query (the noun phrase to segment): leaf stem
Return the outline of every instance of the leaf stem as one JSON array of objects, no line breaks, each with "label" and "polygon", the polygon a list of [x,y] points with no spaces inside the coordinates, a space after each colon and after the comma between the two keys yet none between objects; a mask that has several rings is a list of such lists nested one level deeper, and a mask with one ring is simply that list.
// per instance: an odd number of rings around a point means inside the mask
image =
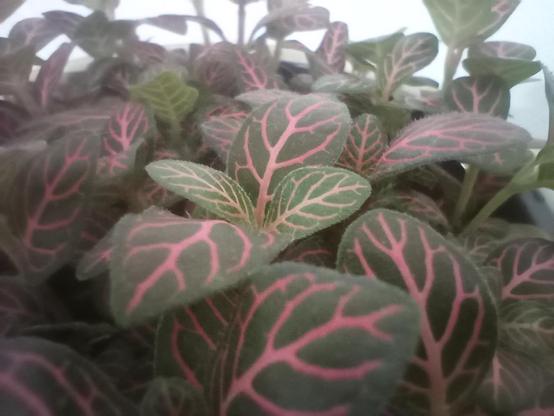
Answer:
[{"label": "leaf stem", "polygon": [[444,76],[442,88],[443,93],[445,92],[452,82],[456,73],[461,60],[463,49],[449,47],[448,50],[445,62],[444,72]]},{"label": "leaf stem", "polygon": [[468,234],[473,232],[477,230],[481,224],[485,221],[504,203],[511,197],[518,192],[512,189],[507,186],[499,191],[479,212],[464,229],[461,233],[461,235]]},{"label": "leaf stem", "polygon": [[[193,0],[193,4],[197,15],[202,18],[206,17],[205,13],[204,0]],[[208,29],[203,25],[201,25],[201,27],[204,43],[208,47],[211,43],[211,41]]]},{"label": "leaf stem", "polygon": [[473,165],[469,165],[465,173],[461,191],[458,199],[456,204],[453,216],[452,221],[454,225],[459,225],[465,213],[476,183],[479,173],[479,169]]},{"label": "leaf stem", "polygon": [[279,64],[282,53],[284,39],[280,38],[276,41],[276,43],[273,58],[273,68],[277,69],[279,68]]},{"label": "leaf stem", "polygon": [[239,46],[244,46],[245,40],[245,31],[246,17],[245,2],[243,1],[239,1],[238,10],[238,42]]}]

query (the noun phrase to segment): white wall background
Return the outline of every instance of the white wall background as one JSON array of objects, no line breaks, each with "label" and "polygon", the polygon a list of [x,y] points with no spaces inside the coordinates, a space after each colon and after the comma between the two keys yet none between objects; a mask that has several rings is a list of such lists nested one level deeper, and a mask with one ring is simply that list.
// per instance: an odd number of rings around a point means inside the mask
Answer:
[{"label": "white wall background", "polygon": [[[361,40],[393,32],[401,28],[407,28],[407,33],[423,31],[435,32],[432,22],[421,0],[312,0],[312,4],[326,7],[330,10],[332,19],[348,22],[350,29],[351,40]],[[497,40],[510,40],[532,45],[537,51],[538,59],[554,70],[554,0],[523,0],[520,6],[502,29],[490,39]],[[547,130],[547,113],[542,77],[538,74],[534,81],[515,87],[512,91],[512,120],[526,128],[537,138],[545,138]],[[193,14],[193,9],[190,0],[120,0],[121,3],[116,12],[116,18],[138,18],[168,13]],[[61,0],[27,0],[25,4],[9,19],[0,26],[0,36],[6,36],[13,24],[24,18],[40,16],[42,12],[55,9],[62,9],[86,14],[86,8],[70,5]],[[205,0],[208,15],[220,24],[230,39],[236,39],[236,6],[227,0]],[[191,29],[186,38],[148,27],[140,27],[140,33],[142,37],[159,43],[174,44],[201,40],[200,31],[190,25]],[[248,27],[252,28],[265,12],[265,1],[248,5]],[[443,47],[435,63],[423,70],[420,74],[440,80],[442,76],[442,64],[445,52]],[[321,38],[321,33],[305,33],[295,37],[315,48]],[[41,51],[46,57],[50,50]]]}]

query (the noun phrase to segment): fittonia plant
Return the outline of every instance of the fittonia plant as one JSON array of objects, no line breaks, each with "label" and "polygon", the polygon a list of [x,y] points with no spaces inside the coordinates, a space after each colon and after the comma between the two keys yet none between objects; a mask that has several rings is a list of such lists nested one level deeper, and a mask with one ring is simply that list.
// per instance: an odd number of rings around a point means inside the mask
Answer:
[{"label": "fittonia plant", "polygon": [[[267,0],[268,13],[249,35],[244,29],[249,0],[236,0],[240,40],[234,45],[205,13],[202,0],[195,0],[196,15],[164,15],[132,21],[113,18],[118,1],[67,1],[93,9],[87,17],[59,10],[19,22],[0,43],[0,409],[2,415],[292,416],[387,415],[469,416],[474,415],[554,415],[554,238],[533,226],[490,217],[512,195],[535,188],[554,187],[554,78],[528,45],[488,40],[516,9],[520,0],[423,0],[447,49],[443,84],[416,75],[437,56],[439,39],[431,33],[398,32],[378,38],[350,43],[346,23],[330,21],[328,12],[303,0]],[[550,113],[550,131],[546,142],[533,140],[524,129],[508,122],[511,88],[543,70]],[[202,25],[204,43],[171,50],[136,36],[137,26],[149,24],[185,36],[190,23]],[[321,46],[314,51],[294,40],[296,31],[324,30]],[[67,72],[66,65],[76,46],[87,52],[93,60],[83,71]],[[287,48],[304,53],[307,63],[293,68],[279,63]],[[35,54],[61,34],[70,39],[43,61]],[[4,20],[23,0],[11,0],[0,4],[0,16]],[[466,168],[462,182],[447,168],[453,163]],[[461,63],[468,75],[454,78]]]}]

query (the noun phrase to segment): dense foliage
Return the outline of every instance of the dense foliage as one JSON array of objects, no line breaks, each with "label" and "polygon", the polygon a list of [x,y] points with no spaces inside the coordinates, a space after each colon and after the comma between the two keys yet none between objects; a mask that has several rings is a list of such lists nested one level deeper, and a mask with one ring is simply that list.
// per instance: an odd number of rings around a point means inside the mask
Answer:
[{"label": "dense foliage", "polygon": [[[536,416],[554,414],[554,237],[535,227],[491,217],[510,196],[533,189],[554,186],[554,76],[536,59],[533,47],[511,42],[487,41],[517,8],[520,0],[423,0],[448,51],[443,84],[415,75],[436,58],[440,41],[433,33],[397,33],[350,43],[347,24],[330,20],[328,11],[302,0],[267,0],[268,13],[248,37],[243,28],[248,0],[238,0],[239,42],[230,43],[218,25],[204,15],[202,0],[194,0],[198,15],[162,15],[134,21],[114,19],[117,1],[66,0],[92,9],[88,16],[55,10],[17,23],[0,45],[0,413],[7,415],[131,415],[166,416],[327,415]],[[525,129],[508,122],[511,88],[543,70],[552,124],[546,141],[533,140]],[[202,25],[205,43],[170,50],[136,36],[139,25],[152,25],[184,36],[190,24]],[[290,38],[295,32],[324,30],[320,47],[314,51]],[[76,46],[89,53],[92,61],[83,69],[68,71],[69,58]],[[280,61],[284,50],[301,51],[307,64],[292,67]],[[43,62],[36,53],[61,35],[69,38]],[[23,0],[0,1],[0,20],[9,16]],[[468,75],[454,78],[461,63]],[[467,167],[461,179],[452,168]]]}]

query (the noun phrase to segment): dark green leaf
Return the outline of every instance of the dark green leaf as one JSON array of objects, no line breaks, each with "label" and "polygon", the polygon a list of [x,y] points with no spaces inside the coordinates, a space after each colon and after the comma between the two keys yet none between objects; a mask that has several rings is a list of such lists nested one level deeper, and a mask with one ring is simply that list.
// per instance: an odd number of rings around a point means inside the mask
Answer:
[{"label": "dark green leaf", "polygon": [[196,390],[188,383],[180,378],[156,378],[150,384],[147,391],[142,400],[140,410],[140,416],[207,416],[208,412],[201,393]]},{"label": "dark green leaf", "polygon": [[541,63],[537,61],[530,61],[523,59],[507,59],[491,57],[470,58],[463,61],[463,66],[473,77],[488,76],[493,75],[503,80],[508,87],[512,87],[526,80],[537,73],[541,70]]}]

